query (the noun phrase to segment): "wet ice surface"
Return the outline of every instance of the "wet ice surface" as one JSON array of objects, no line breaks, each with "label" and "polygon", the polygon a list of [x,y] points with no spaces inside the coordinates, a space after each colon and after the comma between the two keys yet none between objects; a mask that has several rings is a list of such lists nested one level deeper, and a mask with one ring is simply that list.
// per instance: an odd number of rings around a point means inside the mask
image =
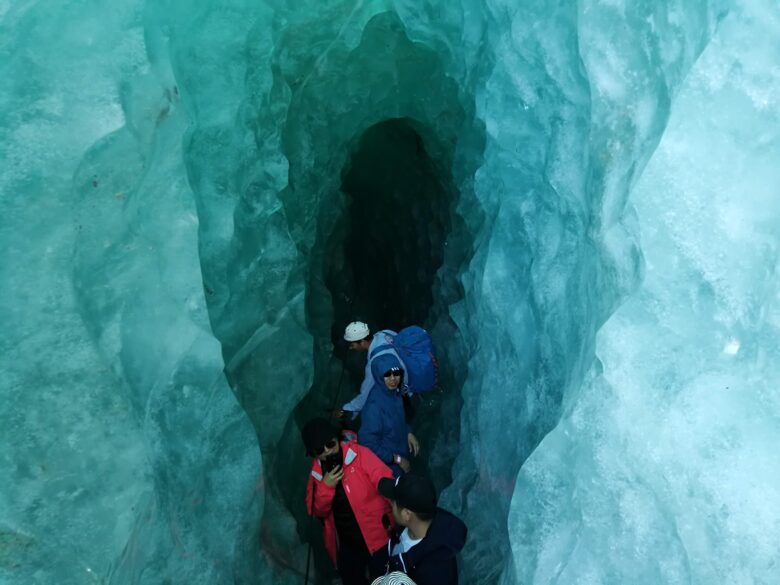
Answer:
[{"label": "wet ice surface", "polygon": [[[771,583],[777,581],[778,477],[771,447],[778,443],[778,79],[777,14],[770,2],[526,4],[514,2],[396,2],[392,14],[369,2],[159,3],[8,3],[1,8],[6,83],[2,87],[2,277],[0,359],[3,407],[0,411],[0,581],[11,583],[299,583],[305,560],[302,488],[307,465],[297,435],[299,421],[329,405],[341,363],[331,357],[330,324],[346,317],[357,276],[343,255],[350,232],[350,199],[341,192],[341,176],[362,133],[383,119],[406,118],[432,162],[424,179],[440,188],[435,204],[412,204],[412,219],[398,230],[401,277],[416,285],[433,282],[428,326],[439,348],[446,391],[435,406],[438,416],[421,429],[431,474],[444,491],[441,502],[468,522],[471,538],[460,559],[463,583]],[[407,251],[428,244],[442,249],[435,278]]]},{"label": "wet ice surface", "polygon": [[644,282],[597,334],[597,363],[580,392],[567,397],[566,414],[525,465],[519,476],[509,522],[519,583],[773,583],[780,575],[776,543],[780,524],[780,469],[774,445],[780,440],[780,396],[777,392],[780,302],[777,272],[780,217],[779,169],[780,139],[778,13],[759,3],[733,10],[696,64],[674,102],[668,128],[633,193],[646,267]]}]

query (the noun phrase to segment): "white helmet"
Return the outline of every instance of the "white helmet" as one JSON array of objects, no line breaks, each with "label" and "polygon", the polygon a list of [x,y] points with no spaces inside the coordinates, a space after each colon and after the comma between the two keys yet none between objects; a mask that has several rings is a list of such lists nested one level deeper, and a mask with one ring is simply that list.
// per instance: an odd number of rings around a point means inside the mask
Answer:
[{"label": "white helmet", "polygon": [[369,328],[365,323],[358,321],[352,322],[345,327],[344,339],[348,342],[355,342],[367,338],[370,334]]}]

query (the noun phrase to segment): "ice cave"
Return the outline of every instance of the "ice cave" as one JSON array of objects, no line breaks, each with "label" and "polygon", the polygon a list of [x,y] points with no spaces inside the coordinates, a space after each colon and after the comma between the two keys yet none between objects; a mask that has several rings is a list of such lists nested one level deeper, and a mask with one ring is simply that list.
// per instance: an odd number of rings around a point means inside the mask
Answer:
[{"label": "ice cave", "polygon": [[363,364],[338,342],[345,323],[359,316],[378,328],[422,324],[432,335],[440,361],[441,389],[426,396],[414,422],[423,450],[418,463],[440,489],[440,504],[466,521],[470,536],[458,559],[462,585],[777,585],[780,581],[780,61],[780,8],[775,0],[186,0],[3,0],[0,4],[0,284],[0,583],[7,585],[196,585],[303,584],[311,546],[310,584],[338,583],[303,501],[309,465],[300,437],[301,424],[357,392]]}]

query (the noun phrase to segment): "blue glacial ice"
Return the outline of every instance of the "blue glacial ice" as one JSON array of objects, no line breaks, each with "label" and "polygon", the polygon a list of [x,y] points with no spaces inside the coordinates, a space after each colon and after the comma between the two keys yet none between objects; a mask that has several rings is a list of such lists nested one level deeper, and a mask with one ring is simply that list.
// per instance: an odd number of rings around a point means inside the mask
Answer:
[{"label": "blue glacial ice", "polygon": [[780,307],[778,277],[780,114],[780,15],[774,7],[757,3],[734,8],[692,69],[674,101],[671,117],[657,149],[631,192],[644,260],[644,280],[597,334],[596,359],[581,387],[564,398],[563,417],[523,466],[516,483],[509,520],[514,566],[507,583],[776,583],[780,577],[780,558],[776,544],[780,522],[780,468],[775,446],[780,440],[780,395],[777,390]]},{"label": "blue glacial ice", "polygon": [[[444,391],[426,400],[415,423],[424,447],[424,466],[442,490],[442,504],[464,518],[471,534],[460,560],[462,582],[473,584],[774,584],[780,582],[780,396],[778,392],[780,345],[780,13],[772,0],[622,2],[338,0],[5,1],[0,7],[0,244],[0,323],[0,584],[300,583],[312,540],[316,583],[332,575],[301,504],[307,465],[297,433],[302,421],[333,404],[343,361],[332,345],[333,331],[357,314],[378,325],[425,324],[440,351]],[[345,399],[359,381],[360,364],[349,358]]]}]

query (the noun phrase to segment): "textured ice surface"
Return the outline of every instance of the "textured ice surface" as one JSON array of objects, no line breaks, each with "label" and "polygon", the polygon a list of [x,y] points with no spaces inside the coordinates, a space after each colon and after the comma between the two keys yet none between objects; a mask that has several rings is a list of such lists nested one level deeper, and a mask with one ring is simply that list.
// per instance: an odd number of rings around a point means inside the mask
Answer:
[{"label": "textured ice surface", "polygon": [[229,583],[254,573],[254,536],[258,513],[257,482],[261,464],[254,432],[225,380],[219,343],[211,335],[199,266],[197,212],[183,166],[182,138],[189,121],[148,65],[139,3],[54,3],[3,3],[2,30],[2,212],[2,393],[0,432],[0,583]]},{"label": "textured ice surface", "polygon": [[524,465],[516,485],[509,522],[515,565],[508,583],[776,583],[780,577],[780,554],[776,545],[780,528],[780,467],[776,448],[780,439],[780,395],[777,389],[780,340],[779,232],[780,224],[780,69],[780,14],[772,3],[750,3],[733,9],[695,66],[675,100],[667,131],[631,195],[636,210],[645,262],[644,283],[597,334],[597,360],[582,388],[565,397],[565,416]]},{"label": "textured ice surface", "polygon": [[[2,292],[0,455],[0,581],[11,583],[284,583],[300,581],[306,557],[307,526],[301,504],[307,463],[298,439],[298,423],[332,404],[341,363],[331,355],[331,328],[358,312],[385,326],[424,314],[440,350],[445,393],[427,406],[437,417],[417,422],[431,474],[444,489],[442,503],[466,519],[472,536],[461,557],[463,583],[771,583],[778,574],[777,439],[778,29],[776,5],[766,2],[617,2],[225,1],[95,1],[0,3],[0,100]],[[356,268],[350,249],[380,247],[393,234],[396,255]],[[376,300],[388,271],[398,271],[406,311]],[[370,165],[362,161],[395,145],[427,156],[388,156]],[[363,133],[389,119],[383,132]]]}]

